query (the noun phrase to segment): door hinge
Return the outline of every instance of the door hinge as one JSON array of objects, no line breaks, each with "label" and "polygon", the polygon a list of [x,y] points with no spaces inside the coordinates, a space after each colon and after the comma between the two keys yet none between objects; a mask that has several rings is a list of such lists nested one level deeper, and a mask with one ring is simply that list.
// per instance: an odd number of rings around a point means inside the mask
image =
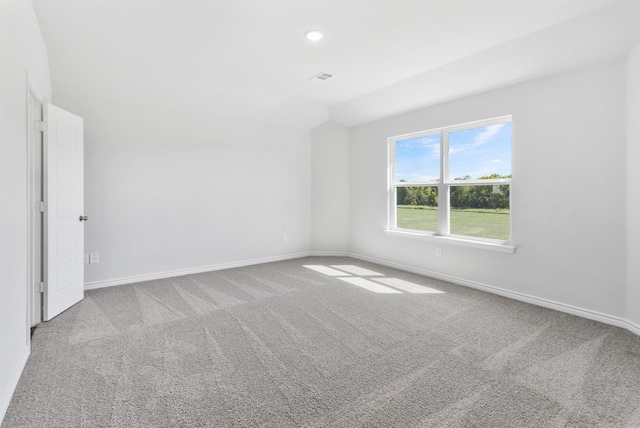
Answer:
[{"label": "door hinge", "polygon": [[40,212],[44,213],[46,210],[46,202],[42,201],[41,200],[39,208]]},{"label": "door hinge", "polygon": [[37,282],[33,285],[35,285],[35,292],[43,293],[44,291],[44,282]]},{"label": "door hinge", "polygon": [[48,126],[47,122],[38,120],[39,121],[35,121],[35,130],[37,131],[44,132],[48,131]]}]

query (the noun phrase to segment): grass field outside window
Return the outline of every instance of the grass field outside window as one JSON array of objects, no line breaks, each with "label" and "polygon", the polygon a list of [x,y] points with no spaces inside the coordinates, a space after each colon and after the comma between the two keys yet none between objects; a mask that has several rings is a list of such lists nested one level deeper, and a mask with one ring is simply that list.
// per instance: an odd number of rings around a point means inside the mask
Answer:
[{"label": "grass field outside window", "polygon": [[[505,240],[509,239],[510,233],[510,210],[506,209],[450,209],[451,234],[481,238]],[[397,210],[397,228],[429,232],[436,232],[438,228],[438,208],[434,207],[414,205],[398,205]]]}]

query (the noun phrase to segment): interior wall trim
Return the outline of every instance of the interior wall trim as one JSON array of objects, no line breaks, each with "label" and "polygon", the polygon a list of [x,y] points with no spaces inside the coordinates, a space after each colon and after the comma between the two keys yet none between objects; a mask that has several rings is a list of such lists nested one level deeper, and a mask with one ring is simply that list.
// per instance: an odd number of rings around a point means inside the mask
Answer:
[{"label": "interior wall trim", "polygon": [[212,265],[161,272],[157,273],[118,278],[111,280],[97,281],[85,283],[84,289],[88,290],[128,284],[180,276],[214,271],[266,263],[294,259],[309,256],[309,252],[297,253],[254,259],[223,263]]},{"label": "interior wall trim", "polygon": [[634,333],[639,336],[640,336],[640,325],[639,325],[627,320],[626,322],[627,326],[626,328],[633,333]]},{"label": "interior wall trim", "polygon": [[347,252],[342,252],[320,251],[310,251],[309,256],[331,257],[352,257],[351,253]]},{"label": "interior wall trim", "polygon": [[442,274],[397,263],[349,252],[310,251],[284,255],[204,266],[129,277],[125,277],[112,280],[98,281],[85,284],[85,290],[94,289],[186,275],[247,266],[265,263],[295,259],[310,256],[324,257],[328,256],[339,257],[348,257],[421,275],[484,291],[490,293],[562,312],[626,329],[640,337],[640,326],[626,319],[538,297],[452,276]]},{"label": "interior wall trim", "polygon": [[562,303],[500,288],[493,286],[477,282],[459,278],[409,266],[352,253],[350,256],[357,259],[433,278],[476,289],[520,301],[555,310],[584,318],[593,320],[618,327],[624,328],[640,336],[640,327],[623,318],[610,315]]}]

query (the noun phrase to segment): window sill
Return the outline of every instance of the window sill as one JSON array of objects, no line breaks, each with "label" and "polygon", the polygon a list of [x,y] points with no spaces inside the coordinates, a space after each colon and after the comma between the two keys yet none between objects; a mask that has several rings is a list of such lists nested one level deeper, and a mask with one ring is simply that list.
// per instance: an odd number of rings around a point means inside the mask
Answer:
[{"label": "window sill", "polygon": [[385,230],[385,233],[390,236],[423,240],[473,248],[506,253],[515,253],[516,247],[500,241],[495,242],[466,239],[458,237],[434,235],[436,234],[423,233],[405,230]]}]

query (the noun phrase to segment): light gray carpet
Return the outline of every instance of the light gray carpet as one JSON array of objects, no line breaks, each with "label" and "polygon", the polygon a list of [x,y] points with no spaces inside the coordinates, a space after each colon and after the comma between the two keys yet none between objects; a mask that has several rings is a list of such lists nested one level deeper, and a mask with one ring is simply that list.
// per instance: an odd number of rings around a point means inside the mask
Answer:
[{"label": "light gray carpet", "polygon": [[[89,291],[83,301],[34,332],[33,350],[2,427],[523,427],[640,427],[640,338],[624,330],[459,286],[347,258],[308,258]],[[357,286],[393,283],[396,293],[377,293]],[[302,265],[340,266],[326,275]],[[358,273],[350,265],[375,271]]]}]

